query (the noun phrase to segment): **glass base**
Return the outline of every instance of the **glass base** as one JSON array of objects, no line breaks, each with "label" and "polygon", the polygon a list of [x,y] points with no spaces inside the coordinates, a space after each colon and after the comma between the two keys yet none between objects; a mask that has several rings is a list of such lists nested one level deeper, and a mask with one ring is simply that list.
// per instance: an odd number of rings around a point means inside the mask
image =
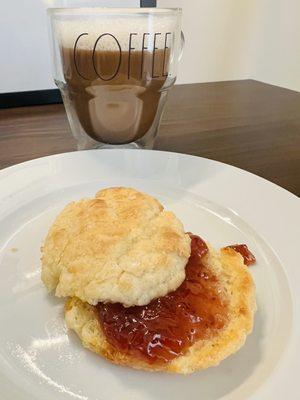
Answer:
[{"label": "glass base", "polygon": [[100,142],[96,141],[85,134],[78,134],[78,131],[73,130],[73,135],[77,141],[77,150],[102,149],[153,149],[155,136],[155,134],[147,135],[140,139],[135,142],[132,142],[124,144],[112,144]]},{"label": "glass base", "polygon": [[147,143],[143,142],[135,142],[124,144],[111,144],[103,143],[92,140],[81,140],[77,142],[77,150],[101,149],[153,149],[154,141],[155,140],[148,141]]},{"label": "glass base", "polygon": [[100,143],[94,148],[103,149],[141,149],[145,147],[140,146],[136,143],[120,144],[113,145],[111,144],[100,144]]}]

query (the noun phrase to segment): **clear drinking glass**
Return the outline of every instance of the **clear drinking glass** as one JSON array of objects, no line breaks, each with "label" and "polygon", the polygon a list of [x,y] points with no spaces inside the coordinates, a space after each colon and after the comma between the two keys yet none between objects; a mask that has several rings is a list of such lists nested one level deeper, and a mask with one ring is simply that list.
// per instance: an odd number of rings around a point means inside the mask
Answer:
[{"label": "clear drinking glass", "polygon": [[52,42],[54,69],[54,80],[61,92],[72,132],[78,143],[78,149],[83,149],[121,146],[132,148],[152,148],[157,133],[169,90],[175,83],[178,61],[182,51],[183,41],[181,35],[181,9],[140,8],[117,8],[77,7],[75,8],[52,8],[48,9]]}]

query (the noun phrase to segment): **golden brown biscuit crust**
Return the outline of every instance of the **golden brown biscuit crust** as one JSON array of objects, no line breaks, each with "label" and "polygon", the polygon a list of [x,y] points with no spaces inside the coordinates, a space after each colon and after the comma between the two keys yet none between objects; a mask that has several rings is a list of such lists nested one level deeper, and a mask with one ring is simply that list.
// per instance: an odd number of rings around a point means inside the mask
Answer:
[{"label": "golden brown biscuit crust", "polygon": [[49,291],[55,289],[58,297],[74,296],[90,304],[101,302],[119,302],[126,306],[149,304],[152,299],[163,296],[179,287],[185,277],[185,266],[190,255],[190,238],[184,231],[182,224],[173,213],[164,210],[162,205],[153,197],[129,188],[108,188],[97,193],[96,198],[77,201],[70,204],[60,213],[49,231],[42,250],[42,279]]},{"label": "golden brown biscuit crust", "polygon": [[205,260],[206,265],[217,275],[227,294],[229,302],[229,324],[209,340],[202,340],[197,342],[189,348],[185,355],[179,357],[164,365],[149,365],[144,361],[119,352],[108,343],[103,333],[92,306],[74,298],[68,300],[65,307],[65,317],[68,327],[76,332],[85,347],[113,362],[118,364],[151,371],[162,371],[186,374],[202,369],[217,365],[225,358],[239,350],[245,342],[247,334],[252,331],[254,315],[256,308],[254,282],[240,254],[231,249],[222,249],[219,254],[211,249]]}]

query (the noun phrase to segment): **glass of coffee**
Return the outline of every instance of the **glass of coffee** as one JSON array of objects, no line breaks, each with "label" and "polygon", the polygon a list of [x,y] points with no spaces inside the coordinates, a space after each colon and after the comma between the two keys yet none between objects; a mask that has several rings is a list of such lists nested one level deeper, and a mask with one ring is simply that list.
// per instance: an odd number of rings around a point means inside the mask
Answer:
[{"label": "glass of coffee", "polygon": [[120,147],[133,148],[152,148],[157,133],[169,90],[175,83],[178,61],[182,51],[183,41],[181,31],[181,9],[140,8],[118,8],[77,7],[75,8],[48,8],[53,53],[55,82],[61,92],[72,132],[77,141],[79,149]]}]

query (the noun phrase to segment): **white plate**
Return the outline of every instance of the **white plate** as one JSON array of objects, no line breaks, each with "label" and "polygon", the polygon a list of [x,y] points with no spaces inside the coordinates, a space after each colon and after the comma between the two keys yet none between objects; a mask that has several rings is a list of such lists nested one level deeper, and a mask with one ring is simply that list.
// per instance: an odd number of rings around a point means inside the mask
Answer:
[{"label": "white plate", "polygon": [[[172,153],[134,150],[97,150],[64,154],[35,160],[0,171],[0,389],[0,400],[55,400],[69,399],[104,400],[203,399],[207,400],[228,399],[296,399],[299,394],[300,344],[300,279],[299,250],[300,205],[297,197],[265,180],[241,170],[206,159]],[[183,376],[141,372],[113,365],[81,347],[77,338],[66,331],[63,318],[63,301],[47,294],[40,280],[39,250],[42,240],[55,216],[64,205],[72,200],[93,195],[99,188],[116,185],[131,186],[158,197],[168,209],[173,210],[184,223],[186,230],[197,233],[216,246],[246,242],[257,257],[257,265],[250,268],[256,282],[258,307],[254,331],[242,349],[216,367],[188,376]]]}]

